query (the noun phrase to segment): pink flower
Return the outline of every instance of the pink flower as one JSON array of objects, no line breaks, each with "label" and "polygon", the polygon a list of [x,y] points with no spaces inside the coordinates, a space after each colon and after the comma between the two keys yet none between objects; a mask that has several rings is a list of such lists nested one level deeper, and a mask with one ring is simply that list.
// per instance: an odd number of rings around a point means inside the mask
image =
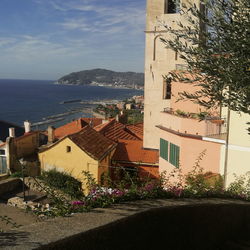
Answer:
[{"label": "pink flower", "polygon": [[72,205],[82,205],[82,207],[85,203],[82,201],[74,201],[73,200]]}]

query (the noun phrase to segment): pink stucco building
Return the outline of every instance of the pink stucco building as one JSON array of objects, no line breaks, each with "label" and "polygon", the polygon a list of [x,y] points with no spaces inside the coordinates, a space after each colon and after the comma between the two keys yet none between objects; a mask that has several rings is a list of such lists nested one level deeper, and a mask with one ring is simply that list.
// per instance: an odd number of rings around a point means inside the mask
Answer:
[{"label": "pink stucco building", "polygon": [[177,101],[181,92],[186,91],[191,93],[197,90],[197,85],[180,82],[169,82],[170,100],[170,107],[163,109],[160,115],[160,122],[157,126],[160,136],[160,161],[159,159],[160,172],[166,171],[169,172],[176,168],[181,167],[184,174],[192,170],[196,160],[202,152],[206,152],[200,164],[205,171],[216,173],[220,173],[221,143],[219,140],[224,138],[226,134],[226,124],[219,114],[221,110],[206,110],[201,106],[189,100],[181,101]]}]

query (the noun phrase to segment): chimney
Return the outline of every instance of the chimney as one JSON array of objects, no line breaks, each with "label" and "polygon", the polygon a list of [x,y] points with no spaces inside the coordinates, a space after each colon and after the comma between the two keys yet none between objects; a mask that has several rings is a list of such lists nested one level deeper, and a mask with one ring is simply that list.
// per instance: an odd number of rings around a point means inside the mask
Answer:
[{"label": "chimney", "polygon": [[9,137],[10,137],[14,138],[15,136],[15,128],[11,127],[10,129],[9,127]]},{"label": "chimney", "polygon": [[93,127],[93,120],[90,120],[89,125],[91,127]]},{"label": "chimney", "polygon": [[120,113],[121,117],[123,115],[123,111],[121,109]]},{"label": "chimney", "polygon": [[55,140],[55,128],[51,126],[49,126],[48,129],[48,144],[50,144],[54,142]]},{"label": "chimney", "polygon": [[115,117],[116,121],[119,122],[119,116],[118,113]]},{"label": "chimney", "polygon": [[31,124],[27,119],[25,122],[24,120],[24,125],[25,133],[29,133],[31,130]]}]

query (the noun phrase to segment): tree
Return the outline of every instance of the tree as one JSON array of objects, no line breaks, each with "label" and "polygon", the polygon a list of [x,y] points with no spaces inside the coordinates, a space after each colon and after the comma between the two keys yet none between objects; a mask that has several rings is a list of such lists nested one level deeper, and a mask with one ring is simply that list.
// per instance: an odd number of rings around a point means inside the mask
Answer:
[{"label": "tree", "polygon": [[[180,29],[175,30],[165,25],[167,30],[172,36],[171,40],[162,39],[166,46],[178,52],[181,58],[185,60],[187,64],[187,71],[192,72],[192,78],[188,79],[185,73],[185,81],[190,82],[194,82],[202,88],[192,94],[185,92],[180,94],[180,98],[188,98],[208,108],[225,106],[235,111],[241,111],[250,114],[250,0],[201,0],[200,6],[188,4],[188,5],[183,4],[181,13],[187,20],[189,24],[177,23]],[[179,72],[172,72],[172,77],[179,80],[184,80],[183,75]]]}]

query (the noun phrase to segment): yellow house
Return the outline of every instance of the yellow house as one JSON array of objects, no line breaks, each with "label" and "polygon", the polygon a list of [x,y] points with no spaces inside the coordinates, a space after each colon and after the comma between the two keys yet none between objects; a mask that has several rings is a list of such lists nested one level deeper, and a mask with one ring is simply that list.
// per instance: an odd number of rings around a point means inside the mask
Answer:
[{"label": "yellow house", "polygon": [[41,165],[41,169],[44,170],[56,169],[57,170],[66,172],[70,174],[74,177],[82,181],[84,180],[83,171],[87,171],[92,174],[99,184],[101,184],[102,176],[105,172],[107,173],[111,158],[113,155],[117,144],[113,142],[102,135],[90,127],[86,125],[80,132],[73,134],[67,136],[61,139],[54,143],[41,148],[39,152],[39,158]]}]

